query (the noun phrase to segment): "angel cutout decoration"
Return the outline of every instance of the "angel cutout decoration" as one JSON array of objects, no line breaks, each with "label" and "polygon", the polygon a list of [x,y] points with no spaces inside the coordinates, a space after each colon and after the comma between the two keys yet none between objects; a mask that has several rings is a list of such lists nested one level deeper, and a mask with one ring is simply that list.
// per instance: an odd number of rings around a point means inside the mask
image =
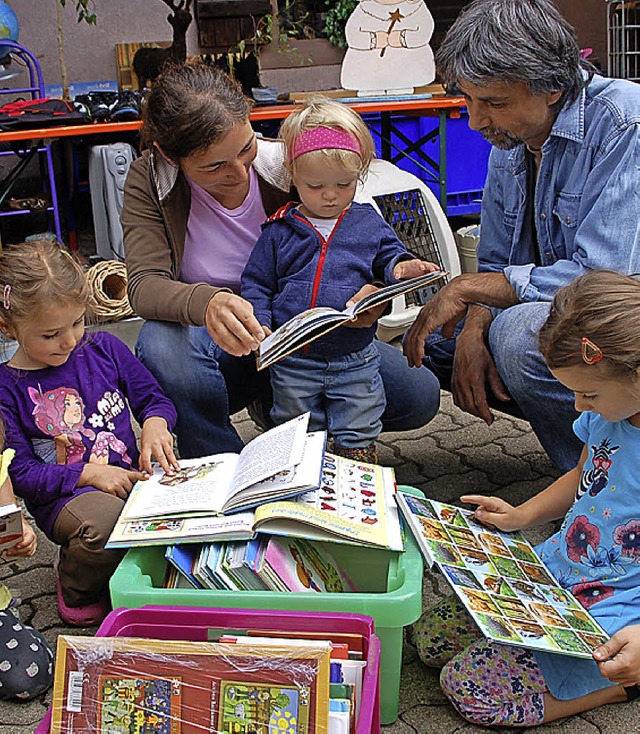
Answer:
[{"label": "angel cutout decoration", "polygon": [[435,65],[433,52],[429,44],[434,28],[433,18],[423,0],[361,0],[347,21],[345,31],[348,47],[341,67],[341,84],[343,88],[355,90],[359,96],[370,96],[412,94],[415,87],[431,83],[435,77]]}]

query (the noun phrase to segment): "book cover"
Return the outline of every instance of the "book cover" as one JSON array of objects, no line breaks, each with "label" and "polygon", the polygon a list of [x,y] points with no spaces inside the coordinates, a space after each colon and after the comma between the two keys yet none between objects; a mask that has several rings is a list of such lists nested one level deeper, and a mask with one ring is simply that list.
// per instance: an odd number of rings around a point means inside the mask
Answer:
[{"label": "book cover", "polygon": [[252,512],[240,513],[228,516],[165,517],[131,520],[127,517],[126,506],[108,541],[107,548],[225,540],[251,539],[258,531],[270,534],[364,545],[400,551],[404,549],[395,497],[396,488],[393,468],[361,463],[324,453],[320,486],[317,490],[305,492],[291,500],[264,503]]},{"label": "book cover", "polygon": [[239,454],[219,454],[180,462],[181,470],[168,476],[158,466],[148,480],[137,482],[126,503],[123,513],[128,521],[162,516],[203,514],[210,515],[230,513],[255,506],[268,499],[288,497],[318,487],[326,437],[326,432],[306,433],[310,414],[306,413],[262,434],[247,444]]},{"label": "book cover", "polygon": [[276,580],[275,590],[284,585],[284,590],[295,592],[323,592],[336,593],[357,591],[356,587],[328,550],[320,544],[301,538],[286,538],[273,535],[269,540],[260,566],[257,570],[258,575],[272,585]]},{"label": "book cover", "polygon": [[384,303],[394,298],[425,286],[446,276],[447,272],[438,271],[421,276],[397,282],[397,283],[381,288],[365,297],[355,304],[341,311],[326,307],[316,307],[302,312],[283,324],[261,342],[257,355],[258,370],[264,369],[278,360],[339,326],[356,319],[361,313]]},{"label": "book cover", "polygon": [[23,538],[22,519],[22,513],[19,507],[12,503],[0,506],[0,552],[1,552],[17,545]]},{"label": "book cover", "polygon": [[204,731],[241,732],[276,731],[284,721],[288,734],[325,734],[328,714],[329,682],[329,651],[326,645],[253,645],[128,638],[99,638],[59,636],[52,706],[51,734],[85,734],[90,731],[123,734],[133,732],[161,732],[165,734],[196,734]]},{"label": "book cover", "polygon": [[226,560],[229,572],[233,577],[240,588],[247,590],[268,590],[269,588],[256,573],[257,564],[265,549],[268,541],[264,536],[258,536],[250,541],[240,541],[229,544]]},{"label": "book cover", "polygon": [[176,545],[168,546],[165,552],[165,558],[175,567],[178,572],[182,574],[192,588],[203,588],[202,584],[198,581],[193,572],[197,557],[200,553],[200,547],[190,544]]},{"label": "book cover", "polygon": [[588,659],[592,659],[592,651],[610,637],[568,590],[561,587],[545,566],[521,532],[506,532],[491,530],[477,522],[472,511],[399,492],[397,496],[398,505],[430,568],[435,564],[442,573],[486,637],[501,643]]}]

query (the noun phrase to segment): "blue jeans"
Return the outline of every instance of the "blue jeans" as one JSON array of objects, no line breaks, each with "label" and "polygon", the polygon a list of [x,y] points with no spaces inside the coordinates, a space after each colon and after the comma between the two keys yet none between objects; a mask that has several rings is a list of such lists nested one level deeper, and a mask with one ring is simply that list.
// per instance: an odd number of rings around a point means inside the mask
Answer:
[{"label": "blue jeans", "polygon": [[[241,450],[243,443],[230,421],[230,416],[246,407],[258,398],[269,410],[272,402],[268,370],[257,372],[253,355],[239,358],[229,355],[213,342],[205,327],[195,327],[160,321],[148,321],[142,326],[136,347],[136,354],[156,378],[167,395],[175,404],[178,415],[176,427],[180,455],[185,458],[204,456],[209,454]],[[388,405],[382,417],[383,431],[398,431],[411,430],[424,426],[435,416],[439,408],[440,389],[437,378],[426,368],[411,368],[400,350],[383,342],[376,342],[381,359],[380,372]]]},{"label": "blue jeans", "polygon": [[277,425],[308,411],[311,413],[310,430],[327,430],[338,448],[365,448],[375,441],[382,428],[381,417],[385,408],[385,396],[379,369],[381,359],[375,342],[360,351],[334,358],[306,357],[291,355],[270,367],[273,396],[272,418]]},{"label": "blue jeans", "polygon": [[[561,472],[564,473],[576,467],[583,445],[573,432],[573,422],[578,416],[575,406],[573,394],[554,378],[547,368],[538,346],[538,332],[548,317],[550,302],[535,302],[518,304],[499,313],[494,319],[490,327],[488,339],[489,348],[499,373],[508,391],[533,430],[547,454]],[[444,339],[438,330],[426,340],[424,364],[435,373],[444,389],[450,389],[456,338]],[[490,401],[493,407],[500,409],[499,401]]]}]

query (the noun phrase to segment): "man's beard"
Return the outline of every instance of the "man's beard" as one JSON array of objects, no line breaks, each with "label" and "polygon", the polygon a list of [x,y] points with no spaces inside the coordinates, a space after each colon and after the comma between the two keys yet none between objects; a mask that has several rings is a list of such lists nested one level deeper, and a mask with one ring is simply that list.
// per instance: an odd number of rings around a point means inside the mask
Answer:
[{"label": "man's beard", "polygon": [[523,143],[523,140],[514,136],[506,131],[498,128],[486,127],[479,131],[482,136],[492,145],[497,148],[504,150],[510,150]]}]

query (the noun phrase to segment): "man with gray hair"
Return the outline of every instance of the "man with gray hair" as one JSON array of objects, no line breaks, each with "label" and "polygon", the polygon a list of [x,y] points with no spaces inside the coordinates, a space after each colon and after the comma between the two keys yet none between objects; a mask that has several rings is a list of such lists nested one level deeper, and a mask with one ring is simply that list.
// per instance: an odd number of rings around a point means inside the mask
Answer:
[{"label": "man with gray hair", "polygon": [[546,319],[554,293],[575,278],[591,269],[610,269],[630,274],[640,271],[640,86],[628,81],[605,79],[581,59],[575,33],[550,0],[474,0],[460,15],[447,34],[436,56],[442,82],[466,97],[470,125],[493,145],[483,197],[477,274],[464,274],[451,281],[423,308],[406,337],[404,350],[411,366],[427,365],[453,394],[455,405],[491,424],[494,418],[490,407],[515,405],[531,424],[545,451],[563,473],[578,463],[581,446],[571,427],[577,415],[573,394],[555,380],[545,365],[537,345],[537,333]]}]

